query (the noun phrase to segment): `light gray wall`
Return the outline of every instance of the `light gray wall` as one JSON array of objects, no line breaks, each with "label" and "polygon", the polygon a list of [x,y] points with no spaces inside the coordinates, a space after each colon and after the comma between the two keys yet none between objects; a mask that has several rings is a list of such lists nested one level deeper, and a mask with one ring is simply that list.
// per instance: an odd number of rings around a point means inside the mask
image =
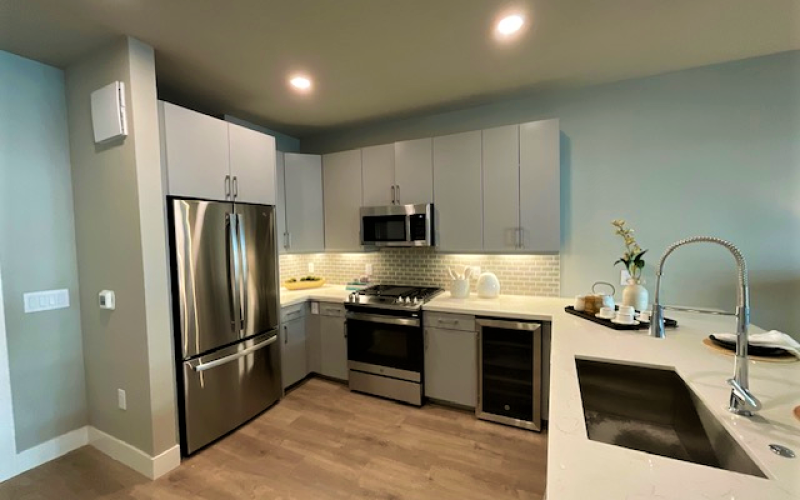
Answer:
[{"label": "light gray wall", "polygon": [[[749,263],[752,288],[753,322],[763,327],[781,329],[800,339],[800,204],[800,52],[796,51],[589,88],[534,95],[456,111],[370,125],[302,139],[303,151],[323,153],[370,145],[555,117],[560,118],[562,133],[562,294],[568,296],[588,291],[594,280],[619,281],[619,270],[611,266],[622,252],[621,240],[613,234],[609,221],[618,217],[630,221],[642,246],[650,249],[646,276],[651,294],[654,286],[652,265],[670,242],[693,235],[713,235],[731,240],[740,246]],[[666,302],[732,308],[735,302],[734,261],[720,248],[700,247],[681,249],[668,262],[663,297]]]},{"label": "light gray wall", "polygon": [[276,141],[276,150],[284,152],[299,152],[301,145],[299,139],[261,126],[249,122],[230,115],[225,115],[224,119],[229,122],[275,137]]},{"label": "light gray wall", "polygon": [[[17,450],[22,451],[85,425],[87,420],[78,284],[66,107],[64,89],[64,75],[61,70],[0,51],[0,266],[3,270],[3,289]],[[62,288],[70,290],[71,308],[32,314],[24,314],[23,292]]]},{"label": "light gray wall", "polygon": [[[161,184],[155,75],[152,49],[130,38],[123,38],[66,69],[66,80],[75,211],[87,390],[90,424],[154,457],[177,443],[175,418],[174,377],[168,305],[163,188]],[[90,92],[116,80],[126,82],[129,136],[122,141],[100,146],[94,145],[90,112]],[[116,292],[116,311],[100,310],[97,305],[97,293],[105,288]],[[127,411],[117,409],[117,388],[127,391]]]}]

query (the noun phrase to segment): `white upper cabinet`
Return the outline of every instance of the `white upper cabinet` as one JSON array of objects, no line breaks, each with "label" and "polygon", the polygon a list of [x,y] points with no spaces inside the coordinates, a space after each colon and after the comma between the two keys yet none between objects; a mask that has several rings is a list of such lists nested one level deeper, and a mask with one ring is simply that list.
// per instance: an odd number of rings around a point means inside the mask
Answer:
[{"label": "white upper cabinet", "polygon": [[277,222],[276,226],[277,238],[277,244],[280,255],[286,252],[287,239],[286,234],[286,210],[285,187],[285,177],[284,156],[283,152],[278,151],[276,154],[276,216]]},{"label": "white upper cabinet", "polygon": [[283,155],[284,163],[285,211],[286,226],[283,234],[279,236],[279,240],[289,253],[323,252],[325,245],[323,202],[322,171],[321,157],[317,155],[286,153]]},{"label": "white upper cabinet", "polygon": [[230,155],[230,175],[232,176],[234,201],[241,202],[268,205],[276,205],[276,153],[274,137],[237,125],[228,123],[228,127]]},{"label": "white upper cabinet", "polygon": [[360,209],[362,205],[362,173],[361,150],[352,150],[329,154],[323,156],[323,186],[325,229],[325,249],[332,251],[361,251],[362,247],[360,243]]},{"label": "white upper cabinet", "polygon": [[175,196],[272,205],[276,204],[275,141],[273,137],[159,100],[162,141],[162,155],[167,172],[169,194]]},{"label": "white upper cabinet", "polygon": [[518,251],[520,246],[520,185],[519,150],[519,126],[512,125],[483,130],[483,210],[484,250],[496,252]]},{"label": "white upper cabinet", "polygon": [[560,128],[558,119],[526,123],[520,125],[520,183],[521,245],[522,251],[531,253],[540,252],[560,252]]},{"label": "white upper cabinet", "polygon": [[482,146],[481,131],[475,131],[433,138],[433,158],[436,213],[438,217],[436,224],[438,228],[437,243],[439,250],[457,252],[483,251],[482,219],[482,197],[481,150]]},{"label": "white upper cabinet", "polygon": [[362,155],[363,201],[364,206],[382,206],[394,204],[396,199],[395,192],[395,148],[393,144],[379,145],[361,149]]},{"label": "white upper cabinet", "polygon": [[422,139],[397,142],[394,145],[395,182],[396,188],[395,198],[397,204],[423,204],[432,203],[434,199],[433,182],[433,141],[430,137]]},{"label": "white upper cabinet", "polygon": [[168,178],[168,191],[169,195],[216,200],[229,200],[229,154],[228,123],[166,102],[159,102],[162,120],[162,138]]},{"label": "white upper cabinet", "polygon": [[398,142],[391,144],[362,148],[363,190],[364,206],[375,206],[417,204],[433,203],[433,169],[432,138]]}]

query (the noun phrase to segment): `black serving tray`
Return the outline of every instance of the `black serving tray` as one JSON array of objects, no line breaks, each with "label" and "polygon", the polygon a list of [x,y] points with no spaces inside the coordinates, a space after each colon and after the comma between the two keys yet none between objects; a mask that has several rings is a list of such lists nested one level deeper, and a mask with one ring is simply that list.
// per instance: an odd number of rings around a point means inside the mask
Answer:
[{"label": "black serving tray", "polygon": [[[594,314],[588,313],[584,311],[576,311],[573,306],[565,306],[565,312],[616,330],[640,330],[649,328],[650,324],[649,322],[641,322],[637,325],[625,325],[614,323],[610,320],[595,317]],[[678,326],[677,321],[669,318],[665,318],[665,328],[675,328]],[[614,308],[618,310],[618,307]]]}]

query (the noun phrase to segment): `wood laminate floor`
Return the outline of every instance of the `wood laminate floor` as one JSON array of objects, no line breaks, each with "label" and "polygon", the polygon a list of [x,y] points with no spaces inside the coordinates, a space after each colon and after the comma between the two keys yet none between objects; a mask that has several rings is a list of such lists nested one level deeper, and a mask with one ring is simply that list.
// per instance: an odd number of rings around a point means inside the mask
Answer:
[{"label": "wood laminate floor", "polygon": [[0,485],[0,500],[189,499],[391,499],[542,499],[546,474],[546,435],[476,420],[471,413],[429,404],[420,409],[348,391],[344,385],[316,378],[296,387],[277,405],[227,437],[183,462],[179,468],[154,482],[148,480],[92,448],[84,447]]}]

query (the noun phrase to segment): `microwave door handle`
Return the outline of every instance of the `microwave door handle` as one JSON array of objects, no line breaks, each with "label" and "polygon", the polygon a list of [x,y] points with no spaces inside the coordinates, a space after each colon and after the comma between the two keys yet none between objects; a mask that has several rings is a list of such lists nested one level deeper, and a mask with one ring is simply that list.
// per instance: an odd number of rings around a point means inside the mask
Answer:
[{"label": "microwave door handle", "polygon": [[242,286],[240,298],[241,302],[241,328],[244,332],[246,322],[247,322],[249,310],[248,295],[249,274],[248,265],[248,254],[245,235],[243,228],[244,217],[243,214],[237,214],[238,222],[238,233],[241,256],[241,277]]},{"label": "microwave door handle", "polygon": [[412,240],[411,223],[411,217],[407,215],[405,218],[405,239],[407,242],[411,242]]}]

